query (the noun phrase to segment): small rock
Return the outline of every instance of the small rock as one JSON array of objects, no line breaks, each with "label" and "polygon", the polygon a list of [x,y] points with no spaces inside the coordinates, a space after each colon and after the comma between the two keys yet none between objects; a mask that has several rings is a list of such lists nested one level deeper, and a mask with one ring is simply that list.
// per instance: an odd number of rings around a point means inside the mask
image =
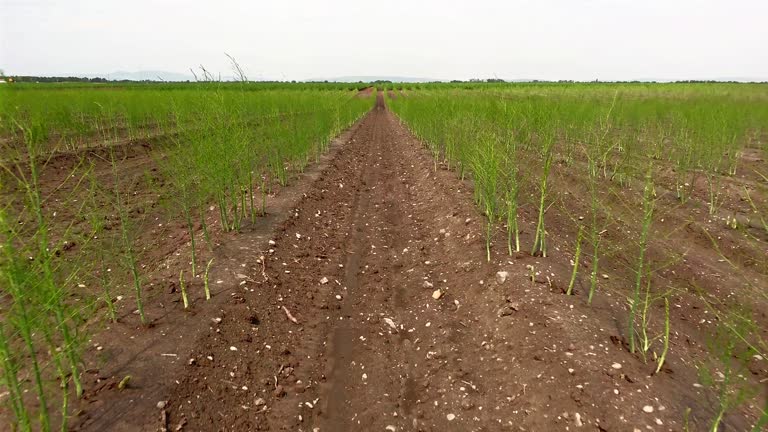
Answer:
[{"label": "small rock", "polygon": [[575,413],[574,417],[574,424],[578,427],[582,427],[583,425],[580,413]]},{"label": "small rock", "polygon": [[396,428],[394,425],[389,425],[385,427],[385,430],[388,431],[392,432],[396,432],[397,429]]},{"label": "small rock", "polygon": [[157,408],[162,410],[163,409],[166,407],[167,403],[166,401],[158,401],[156,405]]},{"label": "small rock", "polygon": [[653,406],[647,405],[642,408],[645,413],[652,413],[654,410]]},{"label": "small rock", "polygon": [[425,288],[432,288],[434,286],[431,282],[427,281],[424,281],[422,285]]},{"label": "small rock", "polygon": [[320,280],[320,284],[324,284],[323,285],[328,283],[329,281],[327,277],[324,277]]},{"label": "small rock", "polygon": [[276,244],[277,243],[273,240],[269,240],[269,242],[268,242],[270,246],[275,246]]},{"label": "small rock", "polygon": [[440,299],[443,295],[442,291],[439,288],[432,293],[432,298],[436,300]]},{"label": "small rock", "polygon": [[230,349],[232,351],[238,351],[237,347],[233,346],[231,346]]},{"label": "small rock", "polygon": [[256,398],[254,402],[254,405],[258,407],[258,406],[262,406],[266,404],[266,402],[264,399],[259,397],[260,398]]},{"label": "small rock", "polygon": [[496,279],[499,284],[503,284],[507,279],[509,275],[510,274],[506,271],[500,271],[496,273]]},{"label": "small rock", "polygon": [[457,417],[453,414],[451,413],[446,416],[446,417],[448,421],[452,421]]},{"label": "small rock", "polygon": [[619,363],[613,363],[611,367],[614,369],[618,370],[622,368],[622,365]]},{"label": "small rock", "polygon": [[390,318],[384,318],[385,323],[389,325],[392,329],[396,331],[397,329],[397,327],[393,320]]}]

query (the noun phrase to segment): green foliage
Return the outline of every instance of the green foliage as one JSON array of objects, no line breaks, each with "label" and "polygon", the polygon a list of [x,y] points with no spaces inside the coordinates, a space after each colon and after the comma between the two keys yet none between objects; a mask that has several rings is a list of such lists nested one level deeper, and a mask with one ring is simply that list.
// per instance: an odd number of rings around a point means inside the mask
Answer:
[{"label": "green foliage", "polygon": [[[190,84],[137,85],[21,84],[0,90],[0,183],[3,195],[0,204],[0,293],[4,299],[0,329],[0,381],[8,396],[5,401],[19,431],[49,430],[57,424],[66,431],[71,383],[78,398],[83,393],[80,381],[82,344],[91,329],[87,324],[95,304],[106,305],[108,318],[115,322],[119,316],[111,296],[133,291],[141,323],[151,322],[143,288],[144,267],[139,235],[144,228],[143,209],[138,209],[131,179],[122,174],[122,149],[151,138],[163,155],[159,160],[162,189],[151,176],[141,179],[162,201],[172,203],[172,215],[187,225],[192,251],[192,276],[184,280],[185,269],[177,269],[186,307],[188,290],[197,276],[198,217],[209,249],[213,245],[204,214],[211,205],[218,206],[223,231],[237,230],[264,213],[268,191],[277,183],[283,185],[329,148],[332,139],[371,108],[374,97],[359,97],[356,85],[328,84],[227,83],[207,82]],[[79,162],[66,179],[68,197],[41,186],[39,177],[59,152],[71,152]],[[76,221],[83,222],[76,253],[60,253]],[[60,200],[70,208],[66,221],[56,220],[48,204]],[[81,279],[88,279],[103,290],[96,294],[82,292]],[[109,169],[93,173],[94,158],[102,158]],[[210,299],[208,276],[213,259],[208,261],[204,277],[205,296]],[[28,391],[34,394],[39,403],[29,405]],[[95,150],[88,161],[83,150]],[[261,208],[257,208],[255,196],[261,195]],[[51,408],[60,401],[60,410]]]},{"label": "green foliage", "polygon": [[[573,267],[565,292],[572,295],[579,276],[580,259],[590,268],[587,304],[591,304],[600,284],[613,276],[601,273],[601,266],[627,269],[608,287],[628,297],[627,331],[629,350],[646,360],[651,356],[657,373],[662,370],[670,350],[671,312],[680,307],[672,293],[678,289],[662,276],[662,270],[685,258],[683,252],[665,240],[671,229],[660,224],[671,208],[688,222],[708,212],[715,221],[726,198],[721,193],[726,185],[741,181],[734,176],[744,164],[741,155],[756,148],[765,149],[765,133],[768,128],[768,84],[531,83],[432,83],[407,86],[406,95],[389,100],[390,107],[440,162],[473,181],[476,202],[486,217],[486,258],[490,261],[495,223],[506,223],[508,252],[520,252],[519,232],[530,233],[521,240],[529,243],[531,255],[563,253],[565,249],[575,248]],[[745,380],[732,358],[742,358],[743,348],[734,340],[766,349],[760,330],[746,327],[736,332],[726,332],[721,339],[722,353],[713,345],[713,360],[725,377],[713,381],[721,400],[712,431],[716,429],[725,412],[752,398],[754,381]],[[765,182],[746,180],[740,212],[752,211],[747,222],[730,217],[734,228],[741,224],[768,231],[765,195],[768,179],[759,168],[755,171]],[[743,229],[744,238],[755,251],[764,251],[765,237]],[[560,223],[558,235],[550,237],[545,228],[555,216]],[[764,283],[745,281],[765,300]],[[707,193],[695,190],[696,178],[707,180]],[[547,248],[551,237],[559,244]],[[562,221],[572,221],[572,226],[563,226]],[[575,243],[566,237],[574,233]],[[713,247],[721,252],[713,237]]]}]

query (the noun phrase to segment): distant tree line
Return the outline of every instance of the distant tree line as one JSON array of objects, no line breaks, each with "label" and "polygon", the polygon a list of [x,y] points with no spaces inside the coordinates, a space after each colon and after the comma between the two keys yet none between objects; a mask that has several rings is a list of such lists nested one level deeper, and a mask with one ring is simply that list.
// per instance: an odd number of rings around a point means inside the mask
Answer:
[{"label": "distant tree line", "polygon": [[[58,77],[54,76],[50,77],[38,76],[12,76],[13,80],[17,82],[22,82],[33,83],[37,82],[42,83],[58,83],[71,82],[94,83],[121,82],[136,82],[138,81],[126,80],[109,80],[105,78],[97,77],[93,78],[75,77]],[[152,82],[149,80],[144,80],[143,82]]]},{"label": "distant tree line", "polygon": [[[657,83],[661,82],[694,84],[699,83],[705,84],[728,83],[745,83],[742,81],[738,81],[730,80],[726,81],[720,80],[688,80],[666,81],[644,80],[617,80],[613,81],[609,80],[604,81],[597,79],[590,81],[571,80],[567,79],[555,80],[547,80],[534,79],[530,80],[522,80],[518,82],[543,83],[627,83],[631,84],[648,83]],[[449,82],[458,84],[465,83],[503,83],[508,82],[502,79],[496,78],[483,79],[474,78],[467,80],[452,80]],[[754,81],[757,83],[764,83],[767,81]]]}]

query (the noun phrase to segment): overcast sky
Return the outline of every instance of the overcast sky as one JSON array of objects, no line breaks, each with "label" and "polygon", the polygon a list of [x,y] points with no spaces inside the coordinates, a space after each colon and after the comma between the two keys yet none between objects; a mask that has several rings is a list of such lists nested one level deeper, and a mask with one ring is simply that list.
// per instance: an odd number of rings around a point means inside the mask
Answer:
[{"label": "overcast sky", "polygon": [[188,73],[189,68],[202,64],[216,73],[230,74],[224,51],[235,56],[251,79],[305,79],[355,75],[404,76],[442,79],[483,77],[593,80],[652,78],[670,79],[746,77],[768,80],[768,0],[476,0],[459,2],[447,0],[395,0],[371,2],[357,0],[0,0],[0,68],[13,75],[95,74],[122,71],[157,70]]}]

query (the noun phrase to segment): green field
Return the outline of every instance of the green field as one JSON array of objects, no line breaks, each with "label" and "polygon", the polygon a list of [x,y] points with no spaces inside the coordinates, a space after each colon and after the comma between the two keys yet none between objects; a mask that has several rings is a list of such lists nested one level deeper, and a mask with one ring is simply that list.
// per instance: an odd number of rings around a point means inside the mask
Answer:
[{"label": "green field", "polygon": [[[469,184],[484,221],[485,261],[491,262],[493,251],[560,260],[568,283],[550,287],[567,295],[582,295],[590,305],[599,298],[609,299],[626,340],[619,342],[658,375],[672,356],[688,361],[718,398],[716,415],[707,420],[715,432],[726,413],[745,409],[758,431],[767,421],[763,375],[748,372],[755,357],[768,358],[768,167],[765,156],[768,133],[768,84],[524,83],[458,83],[402,84],[378,83],[389,107],[434,157],[434,171],[448,170]],[[329,150],[331,141],[372,109],[376,95],[367,84],[203,83],[181,84],[17,84],[0,87],[0,355],[4,401],[16,430],[66,430],[72,397],[81,397],[82,356],[90,336],[118,318],[114,299],[129,298],[142,325],[154,319],[145,315],[147,260],[163,243],[148,236],[149,229],[173,223],[184,228],[183,252],[190,255],[189,267],[174,268],[185,310],[189,281],[199,281],[209,298],[208,271],[217,265],[211,253],[225,238],[257,224],[272,196]],[[701,336],[694,344],[685,345],[676,335],[678,331]],[[531,266],[531,282],[539,276]]]}]

